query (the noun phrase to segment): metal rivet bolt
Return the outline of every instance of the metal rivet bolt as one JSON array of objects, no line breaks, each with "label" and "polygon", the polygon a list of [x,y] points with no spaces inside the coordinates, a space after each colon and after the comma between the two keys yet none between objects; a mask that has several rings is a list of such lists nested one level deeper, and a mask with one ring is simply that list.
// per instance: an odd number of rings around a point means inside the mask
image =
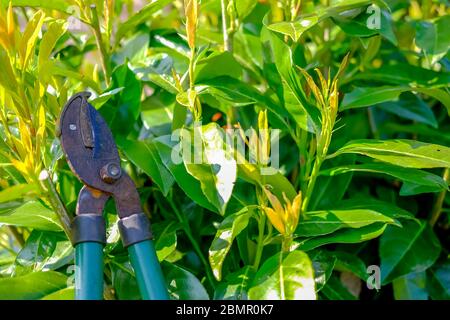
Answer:
[{"label": "metal rivet bolt", "polygon": [[120,178],[121,174],[121,169],[119,165],[115,163],[109,163],[107,164],[101,168],[100,173],[101,179],[105,182],[111,184],[118,180]]}]

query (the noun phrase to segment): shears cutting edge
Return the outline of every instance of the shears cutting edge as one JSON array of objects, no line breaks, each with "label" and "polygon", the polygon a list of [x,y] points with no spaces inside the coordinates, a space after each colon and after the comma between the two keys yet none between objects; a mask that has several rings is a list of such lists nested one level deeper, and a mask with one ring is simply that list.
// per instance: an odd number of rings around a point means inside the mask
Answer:
[{"label": "shears cutting edge", "polygon": [[71,240],[75,248],[75,298],[79,300],[99,300],[103,298],[103,247],[106,242],[106,230],[103,211],[106,202],[111,196],[115,201],[116,207],[119,218],[118,227],[124,247],[127,248],[136,277],[141,295],[143,299],[160,300],[169,299],[163,275],[157,257],[153,242],[149,219],[143,212],[135,185],[131,178],[121,168],[119,155],[110,129],[100,114],[88,101],[90,93],[83,92],[73,95],[65,106],[61,114],[58,130],[62,148],[72,171],[84,185],[80,191],[77,201],[76,214],[71,226]]}]

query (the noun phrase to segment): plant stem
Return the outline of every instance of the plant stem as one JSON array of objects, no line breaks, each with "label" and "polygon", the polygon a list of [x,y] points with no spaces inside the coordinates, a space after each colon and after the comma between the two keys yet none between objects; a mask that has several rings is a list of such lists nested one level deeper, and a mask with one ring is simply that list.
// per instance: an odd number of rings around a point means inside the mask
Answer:
[{"label": "plant stem", "polygon": [[176,215],[183,227],[184,232],[190,241],[192,245],[194,250],[197,254],[205,269],[206,276],[212,288],[216,287],[215,286],[214,276],[213,275],[208,262],[205,258],[198,243],[193,235],[192,231],[190,227],[189,222],[183,214],[178,210],[173,201],[169,196],[167,199],[172,209]]},{"label": "plant stem", "polygon": [[[436,199],[436,201],[431,212],[429,220],[429,224],[432,226],[436,225],[435,224],[438,220],[442,212],[442,208],[446,194],[447,190],[445,189],[440,192]],[[443,176],[444,182],[445,180],[447,184],[450,183],[450,172],[449,168],[446,168],[444,172]]]},{"label": "plant stem", "polygon": [[372,134],[375,139],[379,139],[379,134],[375,119],[374,118],[373,112],[371,108],[370,107],[367,109],[367,113],[370,126]]},{"label": "plant stem", "polygon": [[51,179],[50,175],[47,171],[43,171],[40,178],[45,190],[47,199],[52,207],[59,218],[62,227],[68,238],[70,239],[71,233],[71,229],[70,227],[71,223],[71,219],[66,208],[59,195]]},{"label": "plant stem", "polygon": [[292,235],[288,235],[290,236],[285,236],[283,237],[281,250],[282,252],[281,254],[290,252],[290,249],[292,241]]},{"label": "plant stem", "polygon": [[265,215],[262,211],[259,217],[260,217],[258,221],[258,233],[257,246],[254,263],[253,266],[255,270],[257,270],[259,266],[261,259],[265,243],[264,234],[265,227],[266,221],[266,217]]},{"label": "plant stem", "polygon": [[230,52],[232,51],[232,47],[230,35],[228,32],[227,21],[227,4],[228,4],[227,0],[221,0],[221,7],[222,25],[222,29],[224,45],[224,50]]},{"label": "plant stem", "polygon": [[108,62],[109,62],[109,54],[107,49],[103,41],[97,12],[95,4],[91,6],[92,14],[92,22],[91,26],[93,29],[97,45],[100,51],[100,55],[102,68],[105,78],[105,82],[107,87],[111,86],[110,85],[110,76],[111,78],[110,70]]},{"label": "plant stem", "polygon": [[192,91],[194,87],[194,65],[195,53],[195,49],[192,48],[190,52],[189,63],[189,72],[188,70],[189,76],[189,87]]},{"label": "plant stem", "polygon": [[322,164],[323,160],[323,158],[319,156],[316,156],[316,158],[309,180],[305,197],[304,196],[302,207],[302,212],[306,212],[311,197],[313,192],[320,168]]}]

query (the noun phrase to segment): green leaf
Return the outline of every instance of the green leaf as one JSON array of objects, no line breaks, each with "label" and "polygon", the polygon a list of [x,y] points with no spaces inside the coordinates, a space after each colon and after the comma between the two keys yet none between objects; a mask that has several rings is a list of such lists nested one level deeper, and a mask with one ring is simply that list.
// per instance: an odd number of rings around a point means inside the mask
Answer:
[{"label": "green leaf", "polygon": [[50,232],[44,232],[36,230],[33,230],[27,239],[25,244],[17,255],[15,263],[15,270],[17,275],[24,274],[30,272],[53,270],[56,270],[67,264],[73,260],[73,246],[62,233]]},{"label": "green leaf", "polygon": [[394,297],[397,300],[428,300],[428,294],[426,288],[426,273],[422,271],[408,274],[404,276],[398,278],[393,281],[393,285]]},{"label": "green leaf", "polygon": [[353,9],[369,5],[372,2],[364,0],[352,0],[350,1],[339,1],[335,2],[330,6],[324,9],[316,9],[315,13],[302,15],[294,21],[290,22],[286,21],[280,22],[275,23],[268,26],[268,29],[291,37],[294,42],[298,41],[302,34],[320,22],[329,17],[335,16],[342,12]]},{"label": "green leaf", "polygon": [[251,281],[254,275],[254,269],[250,266],[245,266],[245,267],[233,273],[226,276],[225,281],[220,282],[217,286],[214,295],[214,300],[248,300],[248,288]]},{"label": "green leaf", "polygon": [[198,204],[207,209],[214,212],[219,212],[209,201],[203,193],[201,188],[200,181],[196,179],[188,173],[182,161],[175,163],[173,160],[173,153],[176,153],[175,157],[179,157],[179,149],[180,145],[170,140],[172,136],[162,136],[154,140],[156,147],[165,167],[169,170],[177,183],[186,194],[190,198]]},{"label": "green leaf", "polygon": [[354,210],[333,210],[321,211],[307,212],[303,214],[295,233],[296,236],[307,237],[314,237],[329,234],[344,228],[352,228],[357,229],[376,223],[381,223],[396,224],[395,220],[376,211],[360,209],[356,209]]},{"label": "green leaf", "polygon": [[323,288],[331,276],[333,270],[335,266],[336,259],[333,255],[326,251],[322,250],[315,250],[308,253],[313,265],[315,278],[316,290],[318,292]]},{"label": "green leaf", "polygon": [[242,21],[250,14],[257,4],[257,2],[252,0],[240,0],[235,2],[236,12],[240,22],[244,22]]},{"label": "green leaf", "polygon": [[345,94],[343,101],[340,106],[341,111],[342,110],[372,106],[384,102],[389,101],[398,100],[400,94],[411,89],[404,87],[391,87],[385,86],[383,87],[363,87],[354,89],[351,93]]},{"label": "green leaf", "polygon": [[386,162],[403,167],[418,168],[450,167],[450,148],[443,146],[416,141],[403,139],[389,140],[377,140],[354,140],[349,142],[336,152],[330,158],[341,154],[350,153],[355,153],[364,155]]},{"label": "green leaf", "polygon": [[299,251],[294,251],[289,253],[285,256],[281,253],[276,254],[270,258],[261,266],[256,275],[249,293],[249,298],[253,300],[316,300],[314,276],[314,270],[311,261],[306,253]]},{"label": "green leaf", "polygon": [[390,217],[394,219],[399,219],[416,220],[413,214],[403,209],[398,207],[394,204],[389,202],[382,201],[377,199],[366,196],[360,199],[359,198],[347,199],[333,205],[337,209],[364,209],[373,210],[381,213],[386,216]]},{"label": "green leaf", "polygon": [[138,25],[147,21],[149,21],[152,16],[171,2],[170,0],[153,0],[152,2],[146,5],[136,13],[133,14],[128,20],[124,22],[119,24],[119,27],[116,33],[116,41],[120,41],[120,39],[124,37],[127,33],[131,31]]},{"label": "green leaf", "polygon": [[116,94],[103,105],[99,110],[99,111],[110,127],[115,136],[126,136],[132,129],[136,120],[138,119],[141,105],[141,93],[142,91],[141,82],[137,80],[135,75],[126,64],[119,66],[112,72],[112,83],[110,89],[123,87],[123,90]]},{"label": "green leaf", "polygon": [[268,29],[282,34],[291,37],[294,42],[297,42],[303,33],[308,30],[314,26],[323,19],[323,16],[315,15],[311,15],[313,16],[308,16],[300,17],[298,20],[291,22],[284,21],[275,23],[268,26]]},{"label": "green leaf", "polygon": [[259,91],[242,81],[225,76],[221,76],[212,79],[204,80],[196,86],[196,90],[199,96],[210,95],[215,99],[224,104],[230,104],[234,106],[244,106],[258,102],[264,102],[264,98]]},{"label": "green leaf", "polygon": [[438,124],[433,112],[429,106],[421,99],[415,95],[411,93],[402,94],[399,100],[395,102],[386,102],[380,104],[376,107],[385,111],[392,113],[400,117],[427,124],[437,129]]},{"label": "green leaf", "polygon": [[3,7],[7,7],[10,2],[11,2],[14,7],[28,7],[41,8],[46,9],[55,10],[67,13],[71,13],[69,9],[70,9],[70,2],[63,0],[57,0],[49,2],[50,1],[34,0],[1,0],[1,3]]},{"label": "green leaf", "polygon": [[45,296],[46,297],[41,298],[41,300],[75,300],[75,288],[73,287],[69,287],[57,291]]},{"label": "green leaf", "polygon": [[313,132],[318,128],[320,128],[319,115],[318,109],[309,104],[307,100],[301,84],[300,78],[296,71],[291,48],[285,44],[282,40],[272,33],[263,29],[261,36],[263,42],[268,42],[273,55],[274,61],[282,82],[284,106],[300,128],[308,131]]},{"label": "green leaf", "polygon": [[43,36],[39,46],[38,63],[40,73],[44,73],[48,70],[45,70],[45,61],[49,59],[58,39],[65,33],[67,25],[63,20],[57,20],[49,24],[48,29]]},{"label": "green leaf", "polygon": [[209,250],[209,261],[215,277],[220,281],[222,276],[222,266],[235,238],[240,232],[246,228],[251,217],[253,209],[247,207],[226,217],[219,226]]},{"label": "green leaf", "polygon": [[205,289],[201,283],[193,274],[186,270],[180,267],[173,264],[168,263],[164,263],[162,266],[171,299],[176,300],[208,300],[209,298],[208,294]]},{"label": "green leaf", "polygon": [[336,259],[335,270],[343,272],[351,272],[362,280],[367,282],[368,276],[367,269],[366,265],[356,254],[343,251],[333,251],[332,254]]},{"label": "green leaf", "polygon": [[334,20],[341,29],[346,33],[352,36],[361,37],[370,37],[378,34],[381,35],[392,43],[392,44],[397,45],[397,40],[392,28],[392,18],[388,10],[381,10],[379,17],[380,21],[379,29],[377,28],[372,28],[369,23],[371,15],[367,10],[356,17],[336,17]]},{"label": "green leaf", "polygon": [[450,80],[450,72],[439,72],[403,63],[398,63],[394,64],[383,64],[380,68],[368,70],[357,74],[352,79],[375,81],[377,81],[388,84],[403,86],[434,88],[439,87],[448,87]]},{"label": "green leaf", "polygon": [[169,170],[165,167],[156,147],[154,142],[148,141],[125,140],[118,141],[120,148],[131,162],[148,175],[158,186],[164,195],[167,195],[174,182],[174,179]]},{"label": "green leaf", "polygon": [[58,272],[50,271],[45,272],[34,272],[20,277],[4,278],[0,278],[0,300],[30,300],[42,298],[67,286],[67,277]]},{"label": "green leaf", "polygon": [[152,231],[154,232],[156,240],[155,247],[158,258],[159,261],[163,261],[171,254],[176,250],[177,242],[177,232],[181,227],[179,223],[173,221],[169,222],[165,222],[152,224]]},{"label": "green leaf", "polygon": [[379,250],[381,259],[381,280],[382,284],[386,284],[397,278],[413,272],[422,272],[431,266],[437,259],[442,248],[431,227],[425,222],[406,221],[401,228],[389,226],[383,236],[381,237]]},{"label": "green leaf", "polygon": [[446,261],[435,264],[433,267],[427,270],[427,286],[429,294],[433,300],[450,300],[450,260],[447,259]]},{"label": "green leaf", "polygon": [[23,70],[27,67],[29,60],[31,56],[34,51],[38,36],[44,21],[45,15],[42,11],[37,11],[30,20],[27,25],[23,33],[19,46],[19,51],[21,60],[22,68]]},{"label": "green leaf", "polygon": [[140,300],[141,296],[139,290],[137,281],[135,277],[134,271],[129,261],[124,261],[121,259],[116,258],[112,264],[111,262],[112,279],[112,283],[116,293],[118,299],[123,300]]},{"label": "green leaf", "polygon": [[305,251],[311,250],[320,246],[335,243],[358,243],[370,240],[375,238],[381,235],[384,231],[387,225],[382,223],[373,223],[373,224],[363,227],[356,229],[345,229],[339,230],[331,234],[310,238],[303,240],[299,240],[298,248]]},{"label": "green leaf", "polygon": [[60,231],[62,228],[59,223],[56,214],[51,210],[44,206],[39,201],[30,201],[24,204],[10,203],[0,206],[0,223],[16,226],[32,228],[41,230],[54,231]]},{"label": "green leaf", "polygon": [[450,93],[449,93],[443,89],[431,88],[415,88],[415,90],[419,92],[429,96],[437,100],[443,104],[446,108],[449,116],[450,114]]},{"label": "green leaf", "polygon": [[356,296],[355,298],[344,286],[340,280],[337,276],[332,276],[324,287],[321,292],[327,299],[332,300],[356,300]]},{"label": "green leaf", "polygon": [[226,51],[222,52],[215,51],[206,57],[198,60],[195,67],[195,82],[197,83],[222,76],[226,76],[237,79],[241,77],[242,72],[242,68],[230,52]]},{"label": "green leaf", "polygon": [[39,193],[38,192],[39,190],[37,185],[35,184],[19,184],[7,188],[0,191],[0,203],[3,203],[18,199],[23,198],[31,194]]},{"label": "green leaf", "polygon": [[123,45],[119,50],[115,52],[112,58],[116,65],[121,65],[129,62],[134,65],[144,61],[146,57],[150,39],[148,34],[142,33],[138,33],[126,41]]},{"label": "green leaf", "polygon": [[416,24],[416,42],[417,46],[423,50],[427,54],[431,55],[446,54],[450,47],[450,36],[447,30],[448,26],[450,23],[450,16],[446,15],[438,18],[433,21],[421,21]]},{"label": "green leaf", "polygon": [[[211,204],[213,204],[223,216],[227,204],[231,197],[232,192],[237,175],[237,167],[236,162],[224,149],[224,133],[216,123],[211,123],[202,127],[194,127],[193,135],[186,130],[182,130],[181,135],[181,143],[189,148],[193,145],[195,149],[196,143],[195,139],[202,143],[203,149],[199,151],[194,149],[194,156],[193,158],[188,150],[183,149],[182,153],[184,164],[190,175],[200,181],[201,189],[204,194]],[[197,152],[200,152],[200,158],[196,160]]]},{"label": "green leaf", "polygon": [[411,168],[405,168],[383,163],[364,163],[366,164],[361,164],[342,166],[329,169],[320,172],[320,174],[333,176],[343,174],[350,172],[365,172],[390,175],[403,181],[403,185],[400,191],[400,195],[404,196],[430,192],[438,192],[448,189],[448,185],[440,176],[424,171]]}]

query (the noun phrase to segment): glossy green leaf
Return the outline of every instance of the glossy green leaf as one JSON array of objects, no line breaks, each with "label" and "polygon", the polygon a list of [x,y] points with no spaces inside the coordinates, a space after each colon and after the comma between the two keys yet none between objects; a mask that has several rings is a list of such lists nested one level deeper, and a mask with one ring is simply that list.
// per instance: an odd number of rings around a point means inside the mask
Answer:
[{"label": "glossy green leaf", "polygon": [[3,203],[18,199],[23,198],[31,194],[37,193],[39,189],[37,185],[35,184],[18,184],[2,190],[0,192],[0,203]]},{"label": "glossy green leaf", "polygon": [[162,9],[172,1],[168,0],[153,0],[137,12],[132,15],[128,20],[123,23],[119,24],[119,27],[117,31],[116,36],[117,41],[118,41],[139,24],[144,23],[150,19],[155,13]]},{"label": "glossy green leaf", "polygon": [[417,96],[411,93],[406,93],[402,94],[399,100],[395,102],[387,102],[379,104],[377,107],[378,108],[396,115],[400,117],[427,124],[437,129],[438,124],[433,112],[429,106],[421,99]]},{"label": "glossy green leaf", "polygon": [[380,174],[387,174],[403,181],[403,185],[400,191],[400,195],[411,195],[429,192],[437,192],[448,189],[448,185],[440,176],[424,171],[411,168],[405,168],[383,163],[367,163],[362,164],[343,166],[333,168],[322,171],[321,174],[333,176],[350,172],[364,172]]},{"label": "glossy green leaf", "polygon": [[222,266],[225,259],[232,246],[233,242],[237,235],[239,235],[242,230],[246,228],[253,213],[253,209],[247,207],[226,217],[219,226],[213,241],[209,249],[209,261],[215,277],[220,281],[222,276]]},{"label": "glossy green leaf", "polygon": [[144,61],[146,57],[150,39],[148,34],[140,33],[127,40],[124,44],[121,49],[116,52],[112,58],[112,59],[117,65],[121,65],[129,62],[134,65]]},{"label": "glossy green leaf", "polygon": [[36,0],[1,0],[1,2],[2,6],[7,7],[10,2],[11,2],[13,6],[22,7],[29,7],[42,8],[60,11],[62,12],[71,13],[70,6],[70,2],[62,0],[57,0],[49,2],[48,1]]},{"label": "glossy green leaf", "polygon": [[17,255],[15,263],[15,270],[17,275],[24,274],[30,272],[56,270],[72,261],[74,257],[73,253],[74,253],[73,247],[64,234],[53,232],[45,232],[34,230],[27,239],[25,244]]},{"label": "glossy green leaf", "polygon": [[310,15],[303,15],[294,21],[290,22],[285,21],[272,24],[268,26],[269,29],[291,37],[294,42],[297,42],[304,32],[305,32],[314,26],[318,23],[331,16],[337,15],[342,12],[348,10],[354,9],[360,7],[367,6],[371,2],[364,0],[353,0],[349,1],[336,1],[330,6],[325,9],[318,10],[314,13]]},{"label": "glossy green leaf", "polygon": [[338,277],[334,276],[332,276],[324,287],[321,292],[327,299],[332,300],[356,300],[356,296],[355,298],[342,283]]},{"label": "glossy green leaf", "polygon": [[354,210],[335,210],[321,211],[307,212],[303,214],[295,233],[297,236],[306,237],[314,237],[329,234],[341,229],[348,228],[358,229],[375,223],[381,223],[396,224],[395,220],[376,211],[360,209]]},{"label": "glossy green leaf", "polygon": [[249,293],[249,298],[256,300],[314,300],[316,297],[313,266],[307,254],[301,251],[293,251],[286,255],[278,253],[265,261],[256,274]]},{"label": "glossy green leaf", "polygon": [[47,32],[43,36],[39,46],[38,63],[39,68],[41,73],[46,71],[43,69],[45,60],[50,59],[51,54],[59,38],[65,33],[67,25],[63,20],[57,20],[49,24]]},{"label": "glossy green leaf", "polygon": [[231,53],[226,51],[224,52],[214,52],[209,55],[208,56],[197,61],[195,71],[195,79],[196,83],[201,83],[207,80],[223,76],[239,79],[242,73],[242,67],[238,63]]},{"label": "glossy green leaf", "polygon": [[366,282],[369,276],[366,265],[356,254],[343,251],[333,251],[332,254],[336,259],[335,268],[337,271],[346,272],[351,272],[362,280]]},{"label": "glossy green leaf", "polygon": [[27,25],[22,36],[19,47],[20,58],[21,58],[22,69],[26,68],[28,64],[32,54],[34,54],[35,46],[42,26],[44,21],[45,15],[43,11],[37,11],[30,20]]},{"label": "glossy green leaf", "polygon": [[363,227],[356,229],[352,229],[350,228],[339,230],[333,233],[321,236],[310,238],[303,240],[299,240],[298,248],[306,251],[325,245],[335,243],[358,243],[370,240],[378,237],[383,233],[386,228],[387,224],[379,223],[373,223],[373,224]]},{"label": "glossy green leaf", "polygon": [[372,106],[384,102],[389,101],[398,100],[400,94],[410,89],[406,87],[389,87],[385,86],[383,87],[363,87],[354,89],[353,91],[345,95],[342,103],[339,108],[342,110],[365,107]]},{"label": "glossy green leaf", "polygon": [[449,85],[450,81],[450,72],[439,72],[411,65],[403,63],[399,63],[395,64],[383,64],[380,68],[374,69],[370,69],[364,72],[359,73],[354,76],[354,79],[377,81],[388,84],[402,86],[425,87],[428,89],[438,87],[445,87]]},{"label": "glossy green leaf", "polygon": [[114,287],[117,298],[121,300],[140,300],[141,298],[139,290],[137,281],[135,277],[134,271],[129,261],[124,261],[117,259],[115,259],[114,263],[111,264],[112,278],[112,283]]},{"label": "glossy green leaf", "polygon": [[126,136],[132,129],[135,122],[139,117],[141,102],[141,96],[142,86],[141,82],[137,80],[135,75],[126,64],[117,67],[113,72],[112,77],[112,88],[124,87],[123,89],[106,102],[99,110],[102,115],[111,128],[114,135],[117,136]]},{"label": "glossy green leaf", "polygon": [[443,262],[437,263],[431,268],[427,269],[427,288],[430,295],[433,300],[450,300],[450,261],[448,260]]},{"label": "glossy green leaf", "polygon": [[355,153],[364,155],[399,166],[414,168],[423,168],[450,167],[450,148],[443,146],[416,141],[403,139],[397,139],[395,140],[355,140],[349,142],[330,157],[336,156],[341,154],[350,153]]},{"label": "glossy green leaf", "polygon": [[209,297],[207,292],[201,283],[193,274],[186,270],[178,266],[166,262],[163,266],[163,270],[171,299],[176,300],[208,300]]},{"label": "glossy green leaf", "polygon": [[318,109],[310,105],[307,100],[301,84],[300,77],[297,72],[294,63],[292,50],[280,39],[275,35],[268,31],[265,33],[264,28],[261,36],[263,41],[269,43],[277,70],[281,78],[283,93],[284,106],[300,128],[313,132],[321,126],[318,119]]},{"label": "glossy green leaf", "polygon": [[[199,158],[196,160],[199,151],[194,150],[193,156],[183,149],[183,161],[187,171],[196,179],[200,181],[201,189],[204,194],[211,204],[213,204],[223,216],[227,204],[231,197],[232,192],[237,175],[237,168],[236,161],[228,155],[224,149],[225,137],[223,131],[214,123],[210,124],[202,127],[195,127],[193,135],[186,130],[181,131],[181,143],[186,145],[191,148],[192,143],[195,149],[196,143],[201,143],[203,147]],[[197,138],[199,142],[195,142]]]},{"label": "glossy green leaf", "polygon": [[159,261],[163,261],[171,254],[175,251],[177,244],[177,231],[182,227],[176,222],[171,222],[165,223],[167,222],[152,224],[152,231],[154,232],[156,240],[155,247],[158,258]]},{"label": "glossy green leaf", "polygon": [[392,27],[392,18],[389,11],[383,9],[378,16],[380,20],[379,25],[380,28],[375,28],[378,26],[373,26],[370,24],[371,20],[371,16],[373,13],[368,10],[362,13],[356,17],[344,18],[337,17],[334,20],[343,31],[348,34],[352,36],[361,37],[370,37],[379,34],[391,42],[392,44],[397,45],[397,40]]},{"label": "glossy green leaf", "polygon": [[333,270],[335,266],[336,259],[333,255],[326,251],[322,250],[313,250],[308,253],[309,256],[313,265],[315,278],[316,290],[318,292],[323,288],[331,276]]},{"label": "glossy green leaf", "polygon": [[13,300],[17,299],[28,300],[39,299],[66,287],[67,285],[67,277],[60,273],[52,271],[45,272],[38,272],[30,273],[24,276],[8,278],[0,278],[0,300]]},{"label": "glossy green leaf", "polygon": [[41,298],[41,300],[74,300],[75,298],[75,288],[73,287],[69,287],[57,291],[45,296],[46,297]]},{"label": "glossy green leaf", "polygon": [[212,205],[203,193],[201,188],[200,181],[196,179],[188,173],[181,159],[177,162],[172,160],[177,157],[180,158],[179,151],[179,144],[174,141],[171,141],[171,136],[163,136],[154,140],[156,147],[165,167],[170,171],[177,183],[187,196],[201,206],[214,212],[218,212],[216,208]]},{"label": "glossy green leaf", "polygon": [[174,182],[174,179],[168,169],[164,165],[161,159],[156,146],[153,142],[149,141],[121,140],[119,144],[121,149],[128,158],[132,162],[139,168],[145,172],[158,186],[165,196],[167,195]]},{"label": "glossy green leaf", "polygon": [[381,237],[379,250],[381,259],[381,280],[382,284],[386,284],[397,278],[413,272],[422,272],[431,266],[437,259],[441,250],[439,242],[430,226],[425,222],[406,221],[400,229],[394,226],[389,226],[383,236]]},{"label": "glossy green leaf", "polygon": [[426,274],[423,270],[422,272],[411,273],[401,277],[397,278],[393,281],[393,285],[394,297],[397,300],[428,300],[428,294],[426,290]]},{"label": "glossy green leaf", "polygon": [[381,213],[386,216],[390,217],[394,219],[401,219],[414,220],[415,218],[413,214],[406,210],[399,207],[392,203],[380,200],[366,196],[366,197],[361,198],[347,199],[335,204],[334,207],[341,209],[367,209],[376,211]]},{"label": "glossy green leaf", "polygon": [[422,49],[425,53],[430,55],[445,54],[447,53],[450,47],[450,36],[448,32],[447,33],[447,28],[450,23],[450,16],[446,15],[438,18],[433,21],[421,21],[416,24],[416,43],[418,47]]},{"label": "glossy green leaf", "polygon": [[55,213],[37,201],[30,201],[24,204],[16,203],[10,203],[0,206],[0,223],[9,225],[18,226],[50,231],[60,231],[61,229],[58,219]]},{"label": "glossy green leaf", "polygon": [[215,300],[248,300],[248,291],[249,285],[254,275],[254,269],[250,266],[245,266],[245,267],[231,274],[227,275],[224,281],[220,282],[216,288],[214,295]]}]

